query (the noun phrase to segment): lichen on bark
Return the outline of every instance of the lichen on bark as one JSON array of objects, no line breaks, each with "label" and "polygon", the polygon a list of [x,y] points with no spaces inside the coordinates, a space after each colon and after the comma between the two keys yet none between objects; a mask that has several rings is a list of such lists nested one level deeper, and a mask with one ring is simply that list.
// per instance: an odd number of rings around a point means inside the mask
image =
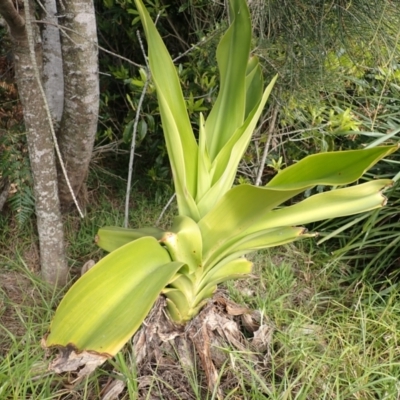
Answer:
[{"label": "lichen on bark", "polygon": [[[65,32],[61,35],[64,76],[65,80],[64,87],[65,92],[64,111],[58,138],[62,155],[66,165],[68,177],[71,183],[74,192],[82,203],[84,196],[86,178],[97,129],[99,98],[98,60],[97,37],[94,5],[92,0],[76,0],[64,2],[63,17],[60,21],[61,25],[65,28]],[[72,198],[64,177],[59,173],[59,188],[61,205],[63,210],[67,210],[72,204]]]},{"label": "lichen on bark", "polygon": [[[58,188],[54,147],[49,121],[46,110],[46,103],[41,91],[37,67],[38,61],[32,63],[32,49],[35,48],[35,57],[40,56],[40,42],[35,40],[38,32],[32,32],[31,39],[36,42],[30,44],[27,30],[29,26],[24,17],[24,9],[20,8],[18,12],[8,0],[0,8],[0,12],[8,23],[13,41],[13,48],[15,63],[16,79],[20,97],[23,108],[30,162],[34,185],[35,207],[40,247],[41,271],[43,278],[49,283],[62,285],[66,283],[68,275],[68,267],[65,254],[63,226],[58,195]],[[33,8],[31,3],[30,14],[33,19]]]}]

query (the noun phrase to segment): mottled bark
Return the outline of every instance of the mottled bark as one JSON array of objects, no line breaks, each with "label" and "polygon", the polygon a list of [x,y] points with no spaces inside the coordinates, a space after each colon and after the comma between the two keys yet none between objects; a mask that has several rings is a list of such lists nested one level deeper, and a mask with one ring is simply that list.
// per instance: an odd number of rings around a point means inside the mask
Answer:
[{"label": "mottled bark", "polygon": [[[7,177],[4,177],[0,178],[0,212],[2,211],[3,207],[7,200],[9,192],[10,184],[10,183]],[[0,172],[1,174],[1,170]]]},{"label": "mottled bark", "polygon": [[52,116],[57,127],[60,123],[63,111],[64,97],[64,84],[62,63],[61,48],[60,33],[57,26],[58,20],[56,16],[57,12],[56,0],[44,0],[43,4],[46,11],[42,19],[49,23],[42,26],[43,60],[43,86]]},{"label": "mottled bark", "polygon": [[[45,109],[45,104],[31,57],[25,21],[23,17],[23,7],[19,6],[20,16],[10,0],[1,0],[0,5],[0,12],[9,26],[13,41],[16,77],[21,102],[23,107],[30,161],[34,185],[35,206],[40,247],[41,271],[44,279],[53,284],[66,284],[68,269],[65,255],[63,227],[58,196],[58,190],[54,146],[47,116]],[[35,43],[36,51],[40,46]]]},{"label": "mottled bark", "polygon": [[[75,194],[82,200],[82,193],[85,189],[84,185],[87,175],[97,128],[99,99],[98,60],[96,22],[93,0],[74,0],[60,3],[59,11],[63,16],[58,23],[68,29],[61,35],[64,76],[64,111],[59,134],[59,143],[70,181]],[[59,190],[62,209],[67,210],[72,204],[72,199],[64,178],[59,172]]]}]

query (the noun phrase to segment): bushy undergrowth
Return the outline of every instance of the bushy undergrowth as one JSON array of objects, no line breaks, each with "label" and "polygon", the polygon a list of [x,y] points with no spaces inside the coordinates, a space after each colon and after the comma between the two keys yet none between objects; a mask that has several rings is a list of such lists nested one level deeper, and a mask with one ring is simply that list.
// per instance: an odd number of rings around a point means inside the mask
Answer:
[{"label": "bushy undergrowth", "polygon": [[[329,243],[334,256],[354,266],[356,271],[372,282],[381,284],[389,277],[397,280],[399,276],[399,259],[400,255],[398,238],[399,226],[399,195],[400,187],[398,182],[400,157],[395,153],[391,158],[380,163],[369,171],[366,179],[380,177],[391,178],[395,180],[394,186],[385,193],[389,200],[386,207],[360,216],[342,218],[332,221],[326,221],[314,227],[323,232],[322,242],[327,238],[334,238]],[[354,91],[352,97],[342,100],[344,104],[354,109],[353,117],[360,125],[360,131],[351,133],[347,137],[352,140],[354,146],[362,147],[378,145],[382,143],[397,143],[399,139],[400,127],[399,97],[400,93],[400,73],[398,61],[394,61],[389,68],[374,68],[363,76],[361,82],[351,84]],[[345,137],[345,131],[340,137]]]},{"label": "bushy undergrowth", "polygon": [[[138,109],[139,99],[148,76],[143,53],[147,47],[144,38],[140,33],[141,29],[137,12],[134,3],[130,1],[117,2],[105,0],[96,1],[100,45],[125,58],[124,60],[103,52],[100,53],[100,68],[104,73],[101,78],[102,91],[100,107],[101,113],[97,144],[105,150],[109,149],[123,151],[130,147],[135,117],[138,111],[140,115],[136,139],[136,151],[140,156],[136,158],[135,171],[149,184],[155,186],[159,185],[172,186],[171,178],[154,88],[150,81],[142,107]],[[144,2],[151,16],[157,20],[157,27],[162,35],[176,64],[186,99],[188,111],[194,125],[198,125],[198,112],[209,112],[217,92],[217,77],[214,53],[221,33],[220,25],[226,25],[225,8],[217,3],[199,0],[188,2]]]}]

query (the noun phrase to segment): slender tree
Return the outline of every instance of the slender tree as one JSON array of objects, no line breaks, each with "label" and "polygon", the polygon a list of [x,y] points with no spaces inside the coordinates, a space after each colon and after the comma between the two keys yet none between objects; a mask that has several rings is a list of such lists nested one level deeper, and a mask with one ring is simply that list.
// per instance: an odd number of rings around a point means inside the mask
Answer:
[{"label": "slender tree", "polygon": [[[95,12],[92,0],[70,0],[62,3],[63,7],[61,11],[64,16],[60,21],[64,29],[61,36],[64,79],[64,107],[59,134],[60,149],[66,164],[68,176],[74,193],[78,194],[82,204],[85,197],[85,183],[97,128],[99,99],[98,58]],[[73,203],[70,190],[63,174],[59,172],[60,194],[60,199],[63,210],[67,210]]]},{"label": "slender tree", "polygon": [[[96,132],[99,95],[96,30],[93,2],[89,0],[72,0],[62,4],[62,10],[58,10],[53,0],[48,0],[41,4],[44,17],[41,21],[41,32],[34,18],[35,5],[32,0],[15,3],[11,0],[2,0],[0,4],[0,13],[8,25],[13,44],[17,85],[24,113],[29,154],[34,184],[35,206],[39,238],[42,276],[47,281],[53,284],[65,284],[68,276],[68,269],[65,253],[61,208],[68,209],[84,186]],[[59,26],[55,17],[57,11],[65,13]],[[57,178],[56,148],[60,173]]]}]

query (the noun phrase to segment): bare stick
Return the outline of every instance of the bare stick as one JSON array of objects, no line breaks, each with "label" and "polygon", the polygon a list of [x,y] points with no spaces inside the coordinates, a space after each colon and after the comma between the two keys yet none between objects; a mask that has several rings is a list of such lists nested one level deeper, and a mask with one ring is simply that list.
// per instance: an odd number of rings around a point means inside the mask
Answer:
[{"label": "bare stick", "polygon": [[158,218],[155,225],[158,226],[164,214],[172,202],[175,198],[176,197],[176,193],[174,193],[168,201],[164,208],[162,210],[159,217]]},{"label": "bare stick", "polygon": [[43,100],[47,117],[57,156],[59,160],[62,171],[72,198],[79,213],[82,219],[84,215],[78,203],[70,182],[68,178],[66,169],[61,154],[58,144],[52,120],[51,114],[45,93],[42,84],[35,54],[33,34],[30,15],[29,0],[24,0],[25,21],[26,25],[26,30],[29,46],[30,56],[36,80],[37,80],[40,92],[43,98]]},{"label": "bare stick", "polygon": [[[127,228],[128,226],[130,195],[131,193],[131,186],[133,170],[134,154],[136,143],[137,128],[140,116],[140,112],[142,105],[147,89],[150,76],[149,68],[147,68],[146,80],[139,100],[136,114],[133,129],[131,145],[129,164],[128,171],[128,176],[126,196],[125,203],[125,208],[124,227]],[[142,41],[139,32],[137,33],[142,51],[147,65],[147,60]]]},{"label": "bare stick", "polygon": [[266,160],[269,150],[270,144],[272,140],[273,134],[273,132],[275,128],[276,121],[279,110],[279,105],[276,105],[273,110],[272,112],[272,116],[268,131],[268,136],[266,144],[263,153],[256,180],[255,185],[255,186],[259,186],[261,184],[262,176],[263,171],[265,166]]}]

